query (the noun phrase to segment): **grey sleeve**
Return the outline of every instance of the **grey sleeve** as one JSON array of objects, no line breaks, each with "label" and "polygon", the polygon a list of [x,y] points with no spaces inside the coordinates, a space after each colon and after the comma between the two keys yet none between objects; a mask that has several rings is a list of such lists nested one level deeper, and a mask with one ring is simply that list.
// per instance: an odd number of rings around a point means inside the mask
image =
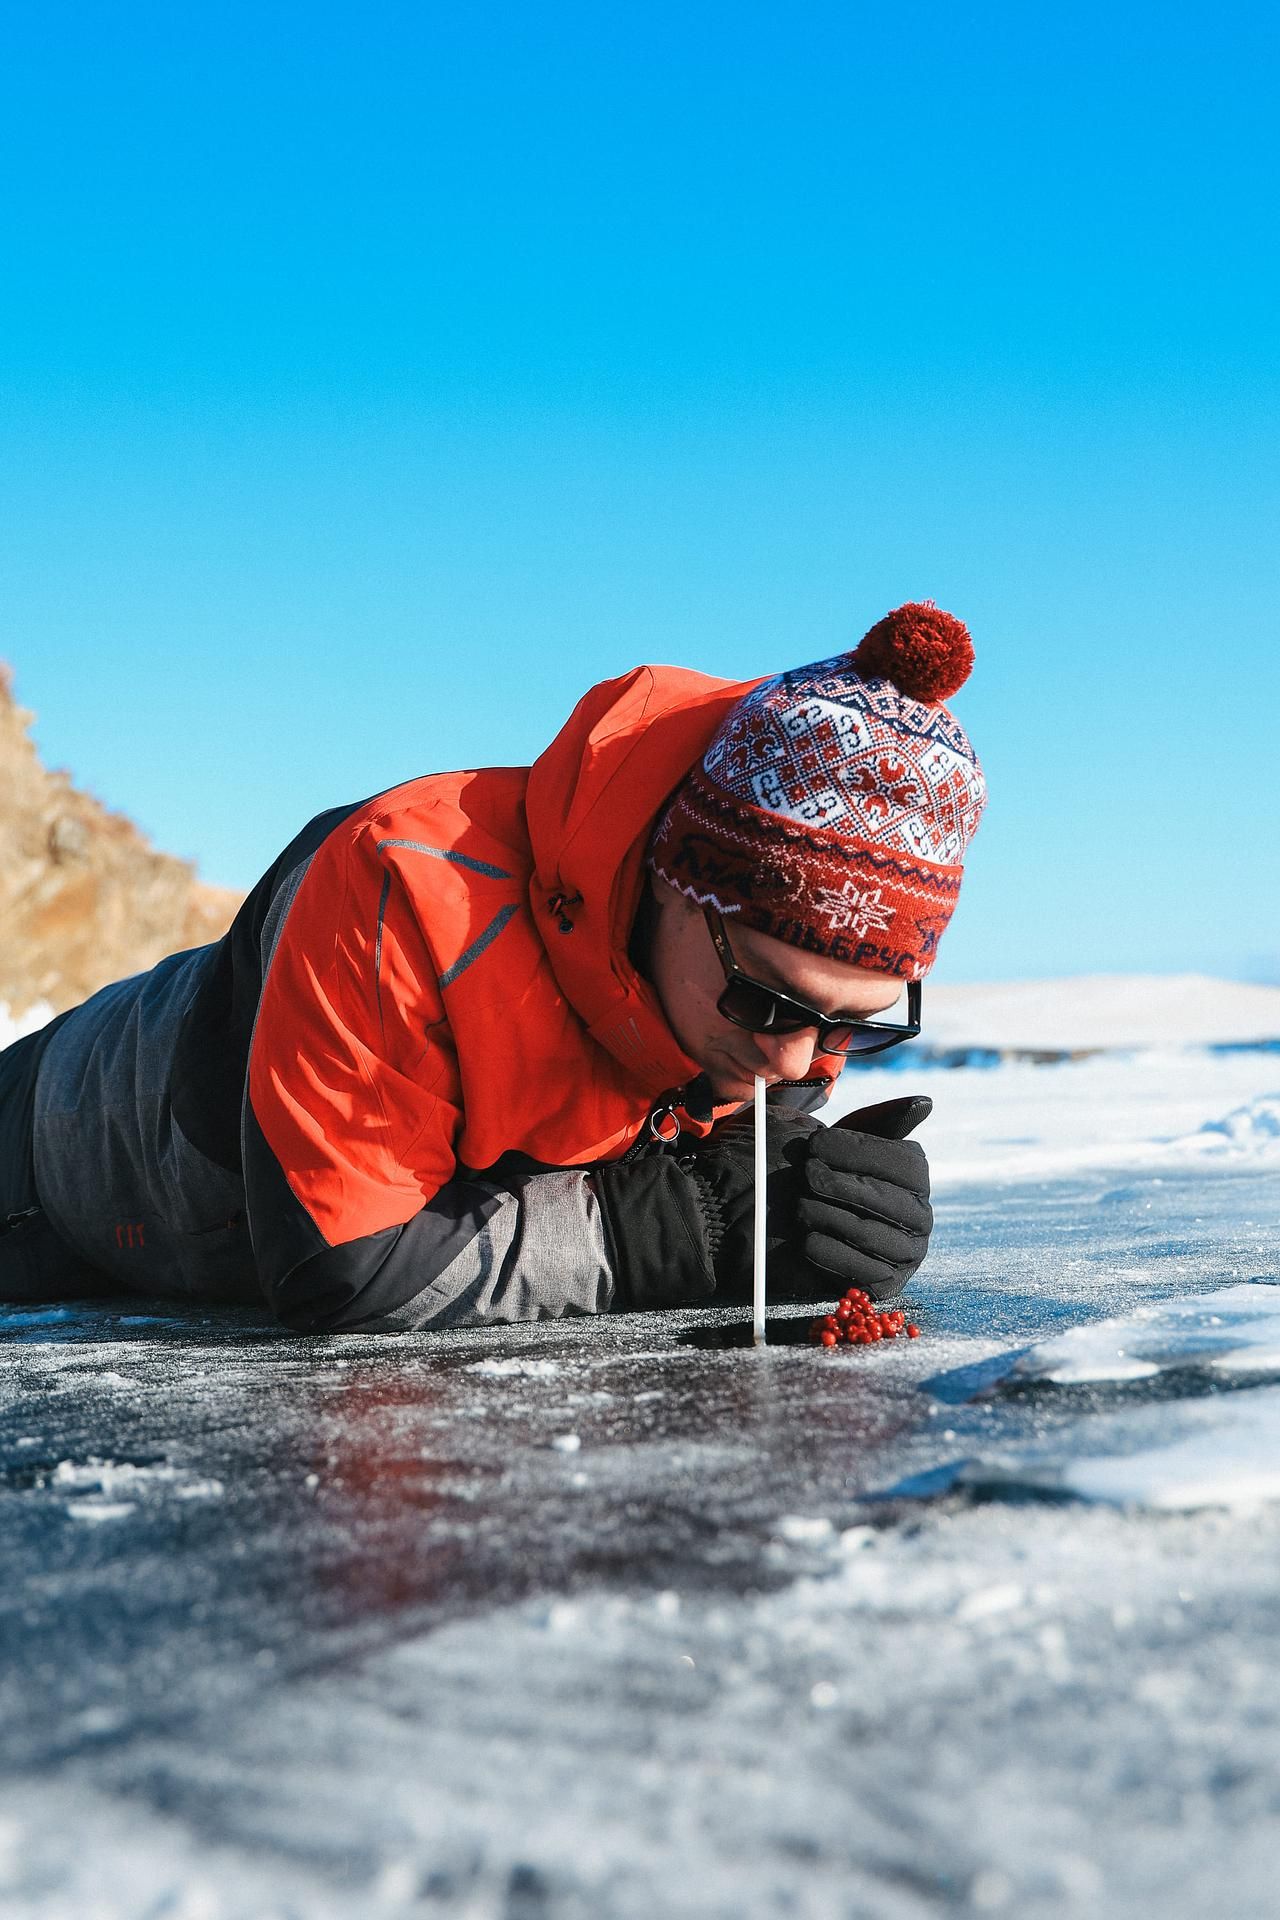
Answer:
[{"label": "grey sleeve", "polygon": [[[602,1211],[587,1169],[570,1169],[523,1174],[500,1186],[471,1175],[467,1179],[469,1233],[440,1235],[438,1210],[430,1208],[401,1228],[363,1243],[366,1262],[374,1241],[390,1240],[377,1272],[336,1312],[299,1314],[295,1322],[336,1331],[406,1331],[520,1322],[610,1311],[615,1299],[615,1282]],[[416,1277],[420,1284],[405,1297],[406,1282]],[[295,1289],[311,1262],[293,1275]],[[325,1288],[300,1288],[314,1297]],[[390,1268],[396,1269],[396,1283],[388,1286]],[[330,1256],[350,1253],[350,1249],[331,1249]]]}]

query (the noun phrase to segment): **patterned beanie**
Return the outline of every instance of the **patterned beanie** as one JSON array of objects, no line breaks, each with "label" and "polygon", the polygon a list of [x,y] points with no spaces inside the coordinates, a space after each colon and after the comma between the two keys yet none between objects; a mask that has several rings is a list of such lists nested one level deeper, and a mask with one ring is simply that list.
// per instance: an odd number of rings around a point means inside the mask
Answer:
[{"label": "patterned beanie", "polygon": [[965,682],[974,660],[971,639],[962,622],[927,601],[901,606],[874,625],[854,651],[768,679],[740,700],[667,804],[650,844],[647,861],[657,874],[699,904],[713,904],[739,923],[804,949],[908,980],[928,972],[958,897],[965,849],[976,830],[986,801],[986,781],[964,730],[941,703]]}]

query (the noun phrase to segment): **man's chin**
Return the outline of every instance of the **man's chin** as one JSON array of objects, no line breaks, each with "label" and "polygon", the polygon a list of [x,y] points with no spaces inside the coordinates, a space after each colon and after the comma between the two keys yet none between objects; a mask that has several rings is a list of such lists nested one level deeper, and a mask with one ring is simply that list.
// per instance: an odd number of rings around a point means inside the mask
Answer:
[{"label": "man's chin", "polygon": [[721,1105],[750,1101],[754,1095],[754,1076],[746,1077],[712,1073],[711,1078],[714,1104]]}]

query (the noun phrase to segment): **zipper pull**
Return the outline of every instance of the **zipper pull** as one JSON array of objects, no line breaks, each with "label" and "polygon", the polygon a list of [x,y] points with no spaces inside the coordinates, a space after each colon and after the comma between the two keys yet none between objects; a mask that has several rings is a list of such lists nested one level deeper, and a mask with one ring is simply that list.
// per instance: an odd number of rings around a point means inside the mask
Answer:
[{"label": "zipper pull", "polygon": [[568,909],[582,904],[583,897],[580,892],[571,894],[558,890],[547,901],[547,910],[554,916],[558,916],[558,931],[562,934],[569,934],[574,930],[573,923],[569,916]]},{"label": "zipper pull", "polygon": [[620,1157],[620,1164],[624,1164],[640,1157],[644,1154],[664,1150],[674,1145],[679,1138],[682,1130],[676,1109],[682,1091],[678,1089],[658,1102],[651,1108],[646,1122],[633,1142]]},{"label": "zipper pull", "polygon": [[[680,1136],[681,1126],[674,1104],[667,1102],[653,1108],[649,1116],[648,1124],[651,1141],[660,1142],[663,1147],[673,1146]],[[671,1131],[663,1131],[666,1122],[670,1123]]]}]

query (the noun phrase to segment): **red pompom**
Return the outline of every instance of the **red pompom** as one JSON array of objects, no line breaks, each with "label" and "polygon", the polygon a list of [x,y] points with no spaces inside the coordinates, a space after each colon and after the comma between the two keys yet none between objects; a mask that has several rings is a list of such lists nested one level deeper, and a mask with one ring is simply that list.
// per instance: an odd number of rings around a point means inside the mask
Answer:
[{"label": "red pompom", "polygon": [[904,604],[886,615],[870,629],[849,658],[861,676],[887,678],[905,695],[926,704],[938,704],[958,690],[969,676],[975,656],[969,631],[959,619],[928,601]]}]

